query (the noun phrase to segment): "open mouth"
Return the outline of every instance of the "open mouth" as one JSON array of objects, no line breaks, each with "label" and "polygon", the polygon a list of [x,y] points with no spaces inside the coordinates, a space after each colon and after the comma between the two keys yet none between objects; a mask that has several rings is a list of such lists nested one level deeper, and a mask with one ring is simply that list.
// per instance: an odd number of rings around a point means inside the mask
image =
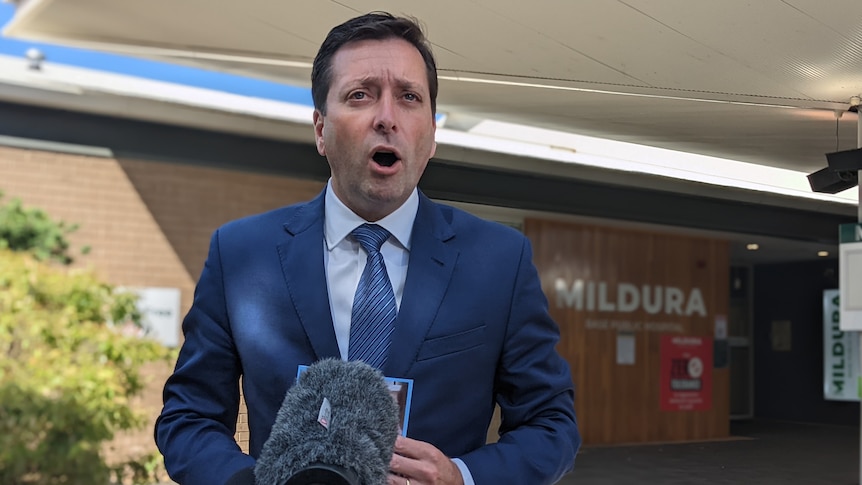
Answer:
[{"label": "open mouth", "polygon": [[372,157],[375,162],[382,166],[387,167],[391,167],[398,159],[395,153],[391,152],[383,151],[377,151]]}]

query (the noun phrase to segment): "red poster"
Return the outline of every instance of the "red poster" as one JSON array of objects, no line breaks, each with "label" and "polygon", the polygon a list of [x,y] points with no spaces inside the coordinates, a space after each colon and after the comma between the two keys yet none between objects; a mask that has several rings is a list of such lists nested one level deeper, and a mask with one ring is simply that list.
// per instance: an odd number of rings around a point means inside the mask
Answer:
[{"label": "red poster", "polygon": [[695,411],[711,409],[712,391],[713,344],[711,337],[672,335],[663,335],[661,343],[661,365],[660,390],[661,411]]}]

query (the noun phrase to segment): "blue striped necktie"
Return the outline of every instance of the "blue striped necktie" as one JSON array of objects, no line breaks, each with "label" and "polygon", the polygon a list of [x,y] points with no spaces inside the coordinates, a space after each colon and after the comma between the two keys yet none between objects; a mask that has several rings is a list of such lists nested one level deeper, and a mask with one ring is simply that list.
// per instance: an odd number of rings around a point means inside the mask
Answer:
[{"label": "blue striped necktie", "polygon": [[397,311],[395,297],[380,248],[390,235],[387,230],[377,224],[363,224],[350,233],[360,244],[368,254],[366,265],[359,281],[353,302],[348,350],[348,360],[361,360],[373,367],[381,369],[385,362],[388,354]]}]

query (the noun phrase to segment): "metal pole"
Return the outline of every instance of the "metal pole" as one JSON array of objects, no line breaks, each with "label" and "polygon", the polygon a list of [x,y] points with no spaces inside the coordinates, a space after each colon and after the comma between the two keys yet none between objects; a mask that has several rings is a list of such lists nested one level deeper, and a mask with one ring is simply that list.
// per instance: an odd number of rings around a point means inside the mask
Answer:
[{"label": "metal pole", "polygon": [[[857,148],[862,148],[862,116],[857,110]],[[858,222],[862,222],[862,184],[857,187],[860,203],[857,203],[857,218]],[[859,477],[860,479],[859,483],[862,484],[862,428],[860,428],[860,462]],[[862,332],[858,332],[859,338],[860,349],[862,349]],[[860,402],[860,426],[862,426],[862,402]],[[857,172],[857,180],[862,174],[862,170]],[[856,358],[862,359],[862,355]]]}]

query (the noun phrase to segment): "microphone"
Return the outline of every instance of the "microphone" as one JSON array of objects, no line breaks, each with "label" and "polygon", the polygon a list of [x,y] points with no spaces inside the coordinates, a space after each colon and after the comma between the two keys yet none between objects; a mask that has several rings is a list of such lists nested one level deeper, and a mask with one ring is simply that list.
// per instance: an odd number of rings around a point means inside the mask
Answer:
[{"label": "microphone", "polygon": [[399,410],[380,372],[361,361],[344,361],[337,359],[325,359],[312,364],[300,375],[296,384],[288,390],[268,439],[265,443],[254,469],[256,485],[385,485],[399,425]]}]

